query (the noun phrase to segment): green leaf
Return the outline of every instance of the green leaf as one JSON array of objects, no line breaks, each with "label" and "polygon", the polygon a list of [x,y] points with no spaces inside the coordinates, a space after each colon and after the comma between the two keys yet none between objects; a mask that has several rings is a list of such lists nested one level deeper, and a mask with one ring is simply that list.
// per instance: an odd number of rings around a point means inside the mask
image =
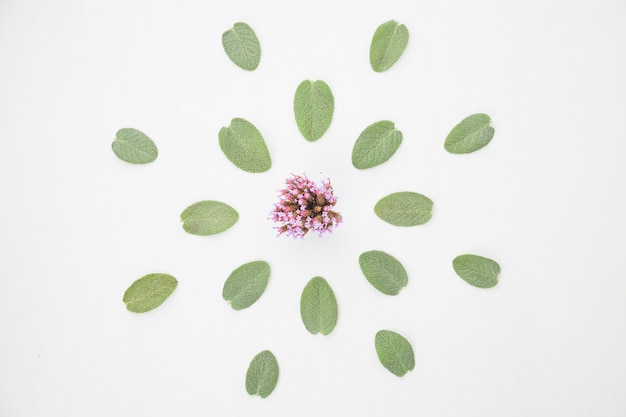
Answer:
[{"label": "green leaf", "polygon": [[225,51],[231,61],[244,70],[251,71],[255,70],[259,65],[261,53],[261,49],[259,41],[253,30],[247,23],[239,22],[234,24],[231,29],[223,33],[222,38],[222,43]]},{"label": "green leaf", "polygon": [[387,70],[393,66],[403,53],[408,43],[409,37],[409,32],[405,25],[393,20],[390,20],[380,25],[377,29],[373,37],[370,49],[370,64],[374,71],[378,72],[382,72]]},{"label": "green leaf", "polygon": [[149,274],[135,281],[125,292],[123,297],[123,301],[129,311],[137,313],[143,313],[154,309],[162,304],[173,292],[177,286],[177,280],[173,276],[166,274],[155,273]]},{"label": "green leaf", "polygon": [[157,159],[158,153],[156,145],[150,138],[141,131],[131,128],[124,128],[117,131],[115,139],[112,144],[112,151],[123,161],[135,164],[144,164],[152,162]]},{"label": "green leaf", "polygon": [[359,260],[360,267],[367,280],[377,289],[381,292],[388,295],[397,295],[408,283],[408,276],[406,271],[402,264],[394,257],[382,251],[376,250],[361,253]]},{"label": "green leaf", "polygon": [[462,120],[459,124],[454,127],[448,135],[445,140],[444,146],[447,151],[454,154],[464,154],[476,151],[484,147],[490,142],[494,135],[495,130],[491,125],[491,120],[489,116],[485,114],[474,114]]},{"label": "green leaf", "polygon": [[219,132],[219,140],[220,148],[228,159],[237,167],[247,172],[256,173],[264,172],[270,169],[272,163],[269,151],[265,142],[261,134],[255,126],[246,120],[239,118],[234,118],[228,127],[223,127]]},{"label": "green leaf", "polygon": [[494,260],[476,255],[468,254],[464,254],[456,257],[453,261],[453,267],[456,273],[464,280],[475,287],[484,288],[490,288],[495,286],[498,282],[498,277],[501,270],[499,265]]},{"label": "green leaf", "polygon": [[379,121],[367,127],[360,135],[354,145],[352,153],[352,163],[355,168],[360,169],[367,169],[381,164],[387,161],[396,152],[402,141],[402,133],[394,127],[394,123],[390,121]]},{"label": "green leaf", "polygon": [[295,94],[294,103],[294,111],[297,125],[304,138],[309,141],[315,141],[322,137],[329,127],[332,120],[334,109],[334,97],[328,85],[323,81],[319,80],[315,81],[309,80],[304,80],[298,87]]},{"label": "green leaf", "polygon": [[300,305],[301,317],[306,328],[310,333],[327,335],[331,333],[336,325],[338,317],[338,305],[333,291],[325,279],[319,276],[311,279],[305,287],[302,293]]},{"label": "green leaf", "polygon": [[413,370],[415,365],[414,353],[411,345],[406,338],[395,332],[388,330],[379,330],[375,337],[375,346],[378,357],[382,365],[395,375],[399,377],[403,376],[409,371]]},{"label": "green leaf", "polygon": [[226,230],[235,224],[239,217],[237,211],[227,204],[217,201],[207,200],[194,203],[185,209],[180,215],[184,230],[191,234],[198,235],[211,235],[220,233]]},{"label": "green leaf", "polygon": [[257,395],[263,398],[268,397],[274,389],[277,383],[279,372],[278,363],[273,353],[268,350],[265,350],[256,355],[251,362],[247,371],[246,380],[246,389],[249,395]]},{"label": "green leaf", "polygon": [[231,273],[224,284],[223,291],[223,298],[236,310],[240,310],[249,307],[260,298],[267,286],[270,274],[270,265],[264,261],[253,261],[240,266]]},{"label": "green leaf", "polygon": [[433,202],[427,197],[418,193],[405,191],[394,193],[380,199],[374,207],[374,211],[377,216],[383,220],[393,225],[406,227],[425,224],[431,219],[432,215]]}]

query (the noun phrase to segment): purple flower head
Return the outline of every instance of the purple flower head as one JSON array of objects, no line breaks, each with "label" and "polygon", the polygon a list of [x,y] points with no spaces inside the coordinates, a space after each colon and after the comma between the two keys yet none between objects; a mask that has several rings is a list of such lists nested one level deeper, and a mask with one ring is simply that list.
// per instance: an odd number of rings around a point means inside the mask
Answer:
[{"label": "purple flower head", "polygon": [[342,217],[339,213],[332,210],[337,200],[333,193],[333,189],[328,178],[319,186],[304,175],[293,175],[285,181],[286,187],[279,192],[279,199],[269,217],[279,226],[275,226],[279,235],[284,233],[295,238],[301,238],[310,231],[314,231],[320,236],[327,232],[331,232],[333,228],[342,222]]}]

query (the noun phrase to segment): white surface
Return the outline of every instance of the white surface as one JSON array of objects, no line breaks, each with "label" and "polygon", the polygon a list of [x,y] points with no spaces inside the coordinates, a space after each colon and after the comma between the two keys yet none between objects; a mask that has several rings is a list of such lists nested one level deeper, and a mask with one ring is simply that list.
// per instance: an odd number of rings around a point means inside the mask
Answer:
[{"label": "white surface", "polygon": [[[626,416],[626,277],[624,272],[625,222],[626,4],[622,1],[441,1],[319,2],[201,1],[0,1],[0,285],[0,416],[167,416],[246,415],[266,416],[413,415],[444,416]],[[284,179],[292,172],[332,179],[345,221],[331,237],[299,241],[276,237],[266,218]],[[247,174],[234,167],[219,150],[217,132],[235,116],[253,121],[267,140],[275,164],[267,174]],[[308,143],[299,135],[292,112],[294,90],[303,79],[324,79],[333,90],[337,107],[330,130],[318,142]],[[324,276],[337,293],[341,321],[329,337],[310,336],[299,319],[301,288],[315,275]],[[393,120],[404,135],[404,142],[392,160],[372,170],[358,171],[349,163],[352,146],[363,127],[382,119]],[[235,313],[221,298],[222,283],[234,268],[255,258],[269,261],[273,272],[265,295],[249,309]],[[402,189],[424,193],[436,202],[432,221],[417,228],[394,228],[375,217],[372,208],[380,197]],[[184,233],[177,217],[186,206],[203,198],[225,201],[240,211],[240,222],[221,236],[199,237]],[[358,268],[358,254],[369,249],[383,249],[404,262],[410,283],[396,298],[382,295],[369,285]],[[179,278],[178,290],[160,308],[142,316],[127,312],[120,298],[130,283],[149,272],[167,272]],[[411,37],[407,50],[393,69],[379,75],[369,68],[369,44],[376,26],[392,18],[407,24]],[[473,155],[455,156],[442,150],[445,136],[462,118],[478,111],[491,115],[496,134],[490,145]],[[263,47],[260,67],[250,74],[230,63],[222,49],[220,35],[238,20],[253,26]],[[379,365],[373,345],[376,330],[393,329],[410,339],[416,354],[416,369],[400,379]],[[151,166],[132,166],[117,159],[109,148],[117,128],[138,127],[154,139],[161,154]],[[495,258],[503,268],[498,287],[490,290],[474,289],[454,275],[450,260],[467,251]],[[265,400],[247,395],[243,383],[250,358],[265,348],[274,351],[282,370],[275,392]]]}]

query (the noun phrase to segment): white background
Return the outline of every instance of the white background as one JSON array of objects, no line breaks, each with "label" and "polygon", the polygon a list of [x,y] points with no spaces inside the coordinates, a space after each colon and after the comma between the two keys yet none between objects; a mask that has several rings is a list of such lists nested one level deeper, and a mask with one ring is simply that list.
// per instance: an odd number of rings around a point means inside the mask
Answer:
[{"label": "white background", "polygon": [[[32,1],[0,0],[0,416],[343,416],[618,416],[626,416],[626,314],[625,233],[626,4],[623,0],[579,1],[312,1]],[[345,222],[331,236],[300,241],[276,237],[267,216],[286,177],[293,172],[332,180]],[[266,174],[249,174],[235,168],[219,150],[217,132],[237,116],[255,123],[267,141],[274,164]],[[304,79],[323,79],[334,92],[336,108],[331,127],[319,141],[310,144],[299,135],[291,109],[295,88]],[[299,298],[305,283],[316,274],[326,278],[335,291],[341,312],[338,325],[329,337],[309,335],[299,318]],[[351,145],[366,126],[383,119],[393,120],[405,136],[399,151],[385,164],[363,172],[351,167]],[[273,271],[265,294],[248,310],[234,312],[220,296],[225,278],[239,265],[258,258],[269,261]],[[424,226],[396,229],[373,214],[374,203],[388,193],[407,190],[423,193],[435,201],[433,219]],[[239,210],[240,222],[223,234],[204,238],[184,233],[178,216],[187,205],[206,198],[224,201]],[[360,252],[381,249],[399,258],[409,273],[409,284],[396,298],[380,294],[364,279],[357,262]],[[131,282],[150,272],[172,273],[179,281],[177,290],[160,308],[145,314],[129,313],[121,299]],[[391,70],[378,74],[369,67],[369,44],[377,26],[392,18],[407,24],[411,37],[405,53]],[[450,155],[442,149],[445,136],[463,117],[480,112],[490,114],[496,134],[489,146],[471,155]],[[262,42],[262,59],[256,72],[244,72],[225,57],[220,35],[239,20],[250,24]],[[396,330],[413,343],[416,369],[400,379],[379,364],[372,342],[378,329]],[[151,165],[135,166],[119,161],[110,149],[116,131],[125,126],[142,130],[158,144],[159,158]],[[455,275],[450,261],[463,252],[495,258],[503,268],[498,286],[487,291],[471,287]],[[267,400],[247,395],[243,382],[251,358],[265,348],[274,351],[282,370],[277,387]]]}]

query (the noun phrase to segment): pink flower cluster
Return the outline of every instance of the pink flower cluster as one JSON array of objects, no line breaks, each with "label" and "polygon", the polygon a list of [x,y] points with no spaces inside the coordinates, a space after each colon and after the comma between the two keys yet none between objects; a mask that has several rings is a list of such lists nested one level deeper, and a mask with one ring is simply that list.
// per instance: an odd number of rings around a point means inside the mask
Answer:
[{"label": "pink flower cluster", "polygon": [[270,218],[279,225],[275,227],[280,235],[284,233],[295,238],[301,238],[310,231],[315,231],[320,237],[326,232],[331,232],[333,228],[342,222],[342,217],[339,213],[332,210],[337,200],[333,193],[333,189],[328,178],[319,186],[305,176],[292,174],[285,182],[287,187],[280,191],[278,202],[271,213]]}]

